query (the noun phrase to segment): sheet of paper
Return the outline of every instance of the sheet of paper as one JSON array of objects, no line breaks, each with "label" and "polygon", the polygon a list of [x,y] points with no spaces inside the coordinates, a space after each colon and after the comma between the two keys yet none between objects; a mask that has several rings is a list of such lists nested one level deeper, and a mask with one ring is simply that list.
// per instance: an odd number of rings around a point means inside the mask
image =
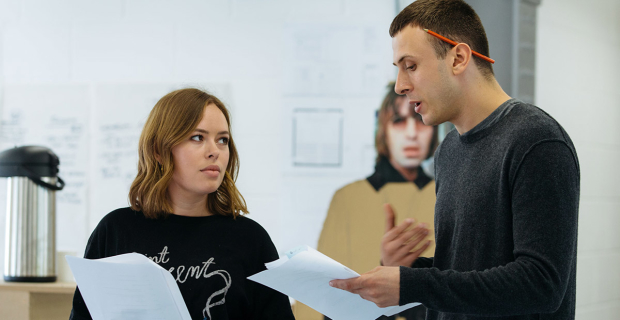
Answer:
[{"label": "sheet of paper", "polygon": [[363,299],[358,295],[329,286],[329,281],[335,279],[347,279],[359,276],[356,272],[315,250],[307,246],[301,246],[287,252],[287,256],[266,265],[268,269],[247,278],[281,292],[307,305],[321,313],[335,320],[373,320],[383,315],[389,316],[420,304],[413,303],[398,307],[379,308],[373,303]]},{"label": "sheet of paper", "polygon": [[69,256],[65,256],[72,271],[83,298],[94,320],[117,319],[150,319],[191,320],[190,316],[179,289],[174,279],[170,273],[146,257],[137,253],[131,253],[100,259],[92,260]]}]

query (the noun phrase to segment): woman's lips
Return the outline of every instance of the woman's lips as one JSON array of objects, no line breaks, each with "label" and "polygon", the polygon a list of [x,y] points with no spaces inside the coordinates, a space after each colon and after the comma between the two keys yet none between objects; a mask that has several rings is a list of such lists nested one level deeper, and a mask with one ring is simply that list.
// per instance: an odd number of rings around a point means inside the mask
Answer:
[{"label": "woman's lips", "polygon": [[214,165],[211,165],[201,170],[201,172],[205,173],[207,176],[215,178],[219,177],[221,170],[218,166]]}]

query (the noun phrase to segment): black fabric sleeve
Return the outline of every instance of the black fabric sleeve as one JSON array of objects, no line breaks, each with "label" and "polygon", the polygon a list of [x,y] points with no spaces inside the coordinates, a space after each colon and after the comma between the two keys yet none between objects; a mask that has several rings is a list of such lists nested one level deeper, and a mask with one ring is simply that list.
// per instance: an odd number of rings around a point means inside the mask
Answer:
[{"label": "black fabric sleeve", "polygon": [[420,257],[416,259],[411,266],[411,268],[431,268],[433,265],[433,258],[431,257]]},{"label": "black fabric sleeve", "polygon": [[[85,251],[84,258],[93,259],[104,258],[106,237],[105,228],[102,221],[100,222],[91,235],[87,243]],[[72,320],[91,320],[92,318],[78,288],[76,288],[73,299],[73,307],[71,311],[69,319]]]},{"label": "black fabric sleeve", "polygon": [[71,311],[69,319],[72,320],[91,320],[92,318],[89,312],[78,288],[76,288],[73,299],[73,307]]},{"label": "black fabric sleeve", "polygon": [[400,305],[412,302],[421,302],[427,307],[441,312],[460,313],[483,316],[505,316],[538,313],[552,313],[560,307],[575,268],[580,174],[576,157],[565,142],[554,140],[537,144],[526,153],[514,177],[512,185],[512,219],[513,223],[514,261],[507,264],[480,271],[461,272],[453,270],[425,269],[400,267]]},{"label": "black fabric sleeve", "polygon": [[[288,296],[256,282],[245,279],[250,283],[256,286],[254,291],[255,317],[254,319],[261,320],[281,319],[286,320],[295,320]],[[263,241],[261,259],[263,262],[262,270],[265,270],[264,263],[272,262],[279,258],[277,251],[267,232],[263,230],[264,239]]]}]

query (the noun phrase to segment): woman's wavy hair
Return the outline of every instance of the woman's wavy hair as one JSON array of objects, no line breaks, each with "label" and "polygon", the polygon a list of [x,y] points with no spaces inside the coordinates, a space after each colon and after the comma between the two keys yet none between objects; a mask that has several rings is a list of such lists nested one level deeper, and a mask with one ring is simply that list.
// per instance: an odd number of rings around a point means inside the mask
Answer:
[{"label": "woman's wavy hair", "polygon": [[[376,163],[378,163],[382,157],[390,158],[390,153],[387,141],[387,125],[399,111],[398,108],[401,99],[407,99],[405,95],[400,95],[395,92],[395,82],[390,82],[387,86],[387,93],[383,100],[380,108],[377,112],[377,119],[375,139],[375,146],[377,153]],[[433,134],[429,148],[429,152],[426,156],[426,159],[432,157],[439,143],[437,126],[433,126]],[[413,117],[419,120],[423,118],[417,113],[412,110]]]},{"label": "woman's wavy hair", "polygon": [[235,183],[239,168],[239,159],[232,135],[229,112],[223,103],[216,97],[193,87],[170,92],[159,100],[151,111],[142,131],[139,142],[139,153],[138,172],[130,188],[129,195],[129,200],[132,210],[142,211],[145,216],[153,219],[164,218],[173,213],[168,192],[168,186],[174,171],[172,148],[179,144],[190,136],[202,119],[205,107],[212,104],[218,107],[225,116],[230,134],[228,147],[230,155],[224,178],[217,191],[207,195],[207,209],[214,214],[236,217],[248,213],[245,200],[236,187]]}]

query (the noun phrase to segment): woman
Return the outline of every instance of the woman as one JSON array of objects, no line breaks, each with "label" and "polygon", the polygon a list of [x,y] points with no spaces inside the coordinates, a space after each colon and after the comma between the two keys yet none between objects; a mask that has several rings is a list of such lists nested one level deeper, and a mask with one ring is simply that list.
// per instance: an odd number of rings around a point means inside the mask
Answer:
[{"label": "woman", "polygon": [[[245,202],[235,185],[239,164],[237,152],[231,135],[229,114],[222,102],[215,97],[197,89],[183,89],[169,93],[158,101],[151,112],[140,136],[138,173],[129,191],[130,208],[117,209],[103,218],[92,234],[86,247],[85,258],[94,259],[132,252],[142,253],[172,273],[193,319],[294,319],[287,296],[245,278],[265,269],[264,263],[278,259],[277,251],[265,230],[255,222],[242,216],[247,210]],[[79,291],[76,290],[70,319],[91,319]]]}]

